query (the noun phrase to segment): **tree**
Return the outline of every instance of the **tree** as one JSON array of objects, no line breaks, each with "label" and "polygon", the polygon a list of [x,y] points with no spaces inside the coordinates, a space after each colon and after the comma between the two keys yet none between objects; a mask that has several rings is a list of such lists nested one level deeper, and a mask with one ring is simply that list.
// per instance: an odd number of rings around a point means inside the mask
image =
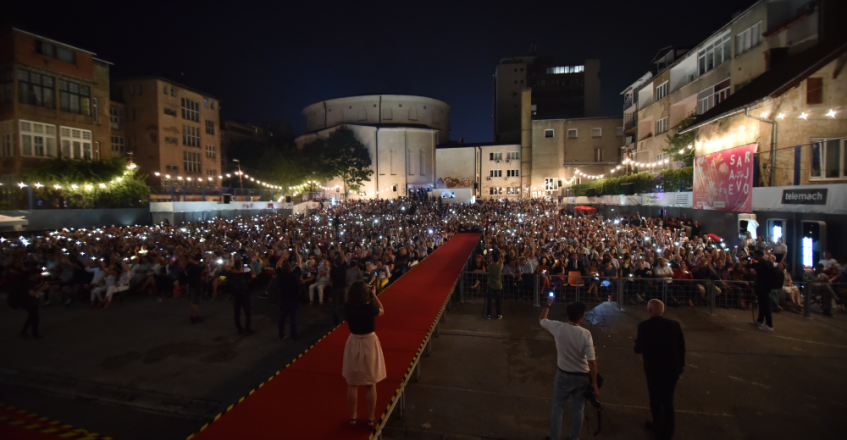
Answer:
[{"label": "tree", "polygon": [[662,149],[662,151],[670,156],[675,161],[681,162],[684,166],[689,167],[693,165],[695,154],[695,150],[693,146],[696,138],[696,134],[693,130],[684,134],[678,133],[682,130],[692,125],[694,118],[692,116],[680,122],[676,127],[675,134],[667,136],[667,141],[668,147]]},{"label": "tree", "polygon": [[64,199],[70,207],[91,208],[98,202],[103,207],[119,208],[145,206],[149,199],[150,189],[145,183],[146,175],[137,174],[138,167],[130,167],[125,159],[107,159],[100,161],[93,161],[56,159],[45,162],[36,169],[26,175],[26,180],[32,182],[37,197],[50,200],[51,204],[61,206]]},{"label": "tree", "polygon": [[348,195],[350,190],[358,192],[364,182],[369,181],[373,172],[370,168],[372,163],[369,152],[363,144],[356,139],[352,130],[343,127],[330,134],[325,143],[325,159],[330,166],[325,171],[333,176],[329,178],[339,177],[344,182],[344,195]]}]

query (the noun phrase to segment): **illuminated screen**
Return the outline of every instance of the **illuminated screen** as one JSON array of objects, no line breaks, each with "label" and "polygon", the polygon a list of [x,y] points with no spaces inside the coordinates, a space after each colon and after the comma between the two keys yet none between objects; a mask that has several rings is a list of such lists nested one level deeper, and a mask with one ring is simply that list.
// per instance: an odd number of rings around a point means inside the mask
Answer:
[{"label": "illuminated screen", "polygon": [[772,236],[773,234],[773,241],[776,242],[783,238],[783,234],[782,227],[780,226],[774,226]]},{"label": "illuminated screen", "polygon": [[802,260],[804,267],[813,267],[813,239],[809,237],[804,237],[802,240]]}]

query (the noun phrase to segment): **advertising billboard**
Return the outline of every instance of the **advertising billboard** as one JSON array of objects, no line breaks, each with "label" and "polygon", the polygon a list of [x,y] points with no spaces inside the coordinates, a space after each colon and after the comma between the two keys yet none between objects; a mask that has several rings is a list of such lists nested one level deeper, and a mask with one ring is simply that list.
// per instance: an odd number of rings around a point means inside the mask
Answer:
[{"label": "advertising billboard", "polygon": [[740,212],[752,212],[752,197],[754,181],[754,156],[757,150],[757,143],[746,145],[701,156],[695,159],[693,194],[693,207],[697,209]]}]

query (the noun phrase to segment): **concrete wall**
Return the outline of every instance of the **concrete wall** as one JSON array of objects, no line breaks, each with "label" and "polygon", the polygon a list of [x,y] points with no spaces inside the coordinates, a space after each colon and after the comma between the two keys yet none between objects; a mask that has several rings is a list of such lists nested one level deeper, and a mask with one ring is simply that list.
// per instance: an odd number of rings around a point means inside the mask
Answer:
[{"label": "concrete wall", "polygon": [[343,124],[397,124],[426,126],[441,131],[443,138],[439,141],[443,143],[449,140],[449,122],[450,106],[442,101],[426,97],[405,95],[364,95],[334,99],[315,103],[308,106],[302,112],[306,120],[306,132],[313,132],[337,126]]},{"label": "concrete wall", "polygon": [[436,188],[473,188],[473,185],[477,178],[477,147],[465,147],[463,148],[444,148],[436,150]]},{"label": "concrete wall", "polygon": [[115,225],[122,226],[140,224],[150,224],[151,218],[149,208],[133,208],[131,209],[58,209],[25,211],[27,210],[13,211],[0,211],[0,215],[13,216],[24,216],[29,222],[26,231],[35,231],[54,230],[64,228],[89,228]]},{"label": "concrete wall", "polygon": [[230,220],[239,217],[247,217],[276,214],[281,215],[292,215],[292,209],[244,209],[240,210],[215,210],[184,212],[157,212],[151,213],[152,221],[157,224],[167,219],[171,224],[176,225],[184,223],[188,223],[203,222],[215,219],[226,219]]}]

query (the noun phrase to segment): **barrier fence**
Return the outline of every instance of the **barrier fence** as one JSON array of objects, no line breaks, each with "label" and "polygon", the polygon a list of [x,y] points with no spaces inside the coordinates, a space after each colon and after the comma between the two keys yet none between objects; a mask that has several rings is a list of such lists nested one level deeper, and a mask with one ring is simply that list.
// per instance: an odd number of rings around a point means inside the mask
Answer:
[{"label": "barrier fence", "polygon": [[[607,302],[613,302],[618,310],[627,305],[643,304],[652,299],[660,299],[668,308],[681,307],[698,308],[711,315],[716,315],[719,309],[751,309],[757,306],[755,282],[731,280],[639,278],[634,277],[614,278],[575,275],[503,274],[503,300],[524,301],[538,308],[545,302],[547,297],[552,294],[558,302],[581,301],[590,305],[597,305]],[[807,317],[847,307],[847,283],[813,282],[796,282],[794,284],[770,291],[771,310],[776,311],[795,311]],[[474,261],[471,257],[462,273],[458,288],[458,300],[462,302],[469,299],[485,299],[488,289],[488,276],[486,272],[468,270]]]}]

